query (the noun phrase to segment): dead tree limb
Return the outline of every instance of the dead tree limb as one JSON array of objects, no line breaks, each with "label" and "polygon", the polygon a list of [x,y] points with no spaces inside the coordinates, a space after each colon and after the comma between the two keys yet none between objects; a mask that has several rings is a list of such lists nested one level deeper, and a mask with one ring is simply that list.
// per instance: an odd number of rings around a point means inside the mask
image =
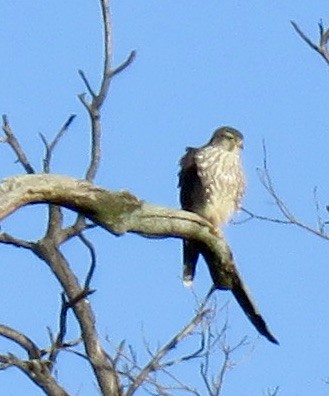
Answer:
[{"label": "dead tree limb", "polygon": [[[228,245],[223,238],[218,237],[217,232],[207,221],[194,213],[152,205],[140,200],[127,191],[111,192],[85,181],[57,175],[48,175],[44,174],[20,176],[6,179],[0,185],[0,219],[4,218],[22,206],[39,203],[50,203],[66,207],[82,214],[101,227],[116,235],[121,235],[127,232],[136,233],[145,237],[171,237],[192,239],[200,242],[202,247],[201,251],[207,263],[214,284],[214,288],[227,290],[231,290],[240,305],[250,320],[261,334],[274,343],[278,343],[270,332],[252,300],[241,278],[234,262],[233,255]],[[54,244],[44,238],[42,242],[47,246]],[[58,260],[64,260],[57,251],[56,255]],[[46,258],[37,249],[36,251],[41,258]],[[71,291],[68,295],[71,300],[74,296]],[[61,283],[61,276],[57,273],[56,275]],[[78,290],[76,286],[75,295]],[[55,266],[57,261],[53,261]]]}]

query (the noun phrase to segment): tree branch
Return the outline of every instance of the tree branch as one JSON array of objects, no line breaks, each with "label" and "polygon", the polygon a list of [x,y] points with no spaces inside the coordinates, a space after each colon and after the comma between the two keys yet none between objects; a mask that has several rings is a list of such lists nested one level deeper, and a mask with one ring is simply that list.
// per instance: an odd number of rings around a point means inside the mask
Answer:
[{"label": "tree branch", "polygon": [[296,22],[292,21],[291,22],[292,26],[299,35],[310,47],[321,55],[328,65],[329,65],[329,53],[327,45],[328,44],[329,36],[329,29],[324,29],[322,22],[319,23],[319,34],[320,32],[319,44],[314,43],[300,28]]},{"label": "tree branch", "polygon": [[152,205],[140,200],[133,195],[126,191],[118,192],[110,192],[85,181],[59,175],[49,174],[33,175],[18,176],[5,179],[0,185],[0,219],[4,218],[22,206],[39,203],[51,203],[60,205],[83,214],[97,224],[116,235],[121,235],[127,232],[138,233],[146,237],[169,237],[190,238],[194,237],[208,243],[217,253],[220,249],[222,258],[227,262],[231,261],[231,252],[223,239],[218,238],[215,231],[208,222],[194,213]]},{"label": "tree branch", "polygon": [[51,350],[49,354],[49,360],[52,364],[53,363],[55,362],[60,349],[63,347],[64,338],[66,334],[67,330],[67,317],[68,311],[71,307],[67,302],[64,293],[61,293],[61,309],[59,319],[59,330],[57,335],[55,339],[52,339],[52,343]]},{"label": "tree branch", "polygon": [[23,334],[14,329],[13,329],[8,326],[1,324],[0,327],[0,335],[13,341],[17,344],[19,345],[28,353],[29,359],[40,359],[42,355],[40,350],[33,341]]},{"label": "tree branch", "polygon": [[26,173],[31,174],[35,173],[34,169],[33,168],[29,162],[24,152],[15,136],[12,131],[7,117],[6,115],[2,115],[3,123],[2,129],[6,135],[6,139],[3,141],[7,142],[15,153],[17,157],[18,161],[23,167],[25,169]]},{"label": "tree branch", "polygon": [[[145,237],[172,237],[190,239],[200,242],[200,249],[207,263],[215,288],[231,290],[242,308],[259,332],[272,342],[277,343],[277,341],[269,331],[263,319],[251,299],[235,265],[231,250],[223,238],[218,237],[217,231],[204,219],[194,213],[152,205],[138,199],[127,191],[111,192],[84,181],[62,176],[46,174],[42,175],[33,175],[19,176],[7,179],[0,185],[0,219],[4,218],[17,209],[25,205],[39,203],[52,203],[77,211],[108,231],[116,235],[121,235],[127,232],[137,233]],[[66,293],[71,300],[75,295]]]},{"label": "tree branch", "polygon": [[80,100],[87,110],[90,118],[91,126],[91,136],[92,140],[91,145],[91,155],[90,162],[85,177],[86,181],[93,181],[99,166],[101,154],[101,126],[100,121],[101,115],[100,110],[108,95],[109,90],[112,77],[121,72],[131,64],[135,58],[136,52],[132,51],[126,60],[119,66],[111,71],[112,49],[112,41],[111,22],[109,6],[109,0],[100,0],[102,14],[104,38],[104,58],[102,78],[99,90],[97,93],[94,91],[85,74],[82,70],[78,71],[91,97],[91,103],[87,100],[84,93],[79,95]]},{"label": "tree branch", "polygon": [[31,250],[32,246],[32,243],[27,241],[16,238],[6,233],[0,233],[0,243],[11,245],[20,248],[24,248],[30,250]]},{"label": "tree branch", "polygon": [[142,369],[138,375],[134,380],[132,384],[127,391],[125,396],[132,396],[135,392],[141,385],[152,371],[157,371],[161,365],[160,360],[170,351],[176,347],[178,343],[179,343],[190,334],[192,333],[196,326],[198,326],[204,317],[210,310],[202,307],[187,325],[176,335],[166,344],[154,355],[149,363]]},{"label": "tree branch", "polygon": [[109,4],[109,0],[102,0],[100,1],[102,13],[103,26],[104,38],[104,57],[103,72],[100,90],[96,96],[93,101],[93,107],[100,109],[104,102],[107,96],[111,79],[110,75],[112,56],[112,39],[111,22]]},{"label": "tree branch", "polygon": [[107,96],[109,89],[111,78],[111,72],[110,72],[112,52],[111,35],[111,23],[109,5],[109,0],[100,0],[102,14],[104,38],[104,58],[103,71],[100,89],[98,93],[95,93],[83,71],[78,71],[83,80],[92,98],[91,104],[87,101],[84,94],[79,95],[79,98],[87,110],[89,115],[91,126],[91,152],[90,163],[86,172],[85,178],[89,181],[93,181],[99,166],[101,155],[101,135],[100,110]]},{"label": "tree branch", "polygon": [[156,371],[165,367],[174,364],[171,362],[168,364],[164,364],[160,363],[161,359],[177,346],[181,341],[193,332],[196,327],[200,324],[204,317],[208,314],[210,310],[206,306],[208,300],[211,294],[209,294],[199,308],[196,314],[184,328],[179,332],[166,344],[154,355],[152,353],[152,358],[147,364],[140,372],[135,379],[127,391],[125,396],[132,396],[141,385],[146,379],[152,371]]},{"label": "tree branch", "polygon": [[111,78],[116,75],[120,73],[124,70],[135,60],[136,56],[136,52],[134,49],[129,55],[127,59],[120,65],[114,69],[110,71],[110,74]]},{"label": "tree branch", "polygon": [[[77,319],[81,330],[81,336],[83,340],[88,360],[93,370],[101,391],[105,395],[120,395],[120,388],[117,374],[112,364],[109,360],[101,345],[95,325],[95,319],[90,304],[87,300],[87,295],[91,293],[81,288],[76,277],[70,268],[65,258],[59,250],[55,242],[51,239],[46,237],[34,244],[33,252],[49,266],[63,288],[68,299],[66,306],[72,308]],[[65,331],[65,327],[62,327],[61,332]],[[64,320],[61,324],[65,325]],[[65,307],[64,311],[68,308]]]},{"label": "tree branch", "polygon": [[326,222],[322,220],[319,214],[319,204],[317,196],[317,189],[315,188],[313,192],[317,217],[318,228],[310,226],[298,219],[291,211],[277,192],[274,186],[268,167],[267,155],[265,143],[263,143],[264,158],[263,161],[263,168],[257,169],[261,183],[274,201],[283,218],[280,219],[267,216],[258,215],[251,211],[246,209],[241,209],[250,217],[243,222],[253,219],[268,221],[279,224],[294,225],[326,240],[329,240],[329,234],[325,232],[325,228]]},{"label": "tree branch", "polygon": [[82,242],[87,248],[90,254],[91,261],[90,263],[90,267],[88,271],[84,285],[84,289],[88,290],[90,289],[90,285],[96,266],[96,252],[94,247],[92,243],[82,234],[81,235],[80,233],[79,238]]},{"label": "tree branch", "polygon": [[[45,173],[50,173],[50,166],[52,158],[53,153],[57,145],[70,126],[76,116],[73,114],[69,116],[69,117],[50,143],[48,143],[45,137],[41,133],[40,135],[45,147],[45,155],[43,161],[43,169]],[[60,234],[62,225],[63,219],[62,209],[58,206],[54,205],[49,205],[48,212],[48,228],[46,233],[49,237],[52,236],[56,237]]]},{"label": "tree branch", "polygon": [[51,375],[50,364],[49,360],[42,360],[43,353],[32,340],[25,335],[5,325],[0,325],[0,335],[11,340],[22,347],[27,353],[29,357],[27,361],[19,359],[14,354],[0,355],[0,363],[1,361],[0,369],[5,369],[12,366],[19,368],[25,374],[48,395],[68,396],[68,394],[57,382]]},{"label": "tree branch", "polygon": [[45,394],[49,395],[64,396],[70,396],[57,382],[52,376],[48,368],[49,362],[42,360],[37,359],[33,360],[25,361],[18,359],[14,354],[9,354],[7,355],[0,355],[1,369],[4,369],[13,366],[19,368],[23,373],[27,375],[32,382],[33,382],[43,390]]},{"label": "tree branch", "polygon": [[46,152],[43,160],[44,166],[43,168],[45,173],[49,173],[50,171],[50,165],[52,157],[53,152],[59,142],[63,136],[70,126],[76,116],[77,115],[71,114],[57,133],[54,138],[50,143],[48,143],[44,135],[40,134],[42,140],[44,144]]}]

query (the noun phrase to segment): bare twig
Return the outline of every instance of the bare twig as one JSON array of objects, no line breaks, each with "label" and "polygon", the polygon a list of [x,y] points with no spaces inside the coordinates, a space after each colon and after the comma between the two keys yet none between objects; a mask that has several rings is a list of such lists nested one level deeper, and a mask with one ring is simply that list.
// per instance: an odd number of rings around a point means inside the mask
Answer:
[{"label": "bare twig", "polygon": [[267,396],[277,396],[279,393],[279,389],[280,389],[278,385],[277,387],[276,387],[272,390],[273,389],[268,389],[264,395]]},{"label": "bare twig", "polygon": [[176,390],[181,392],[183,391],[185,395],[189,394],[197,396],[201,396],[197,389],[180,380],[177,375],[175,375],[170,371],[163,367],[162,372],[172,380],[173,384],[165,386],[159,382],[160,381],[156,378],[148,380],[152,386],[156,389],[156,393],[150,392],[148,393],[156,396],[160,395],[165,396],[171,396],[173,395],[172,391]]},{"label": "bare twig", "polygon": [[317,223],[317,227],[319,231],[323,234],[325,233],[325,226],[326,224],[322,217],[320,213],[320,206],[318,196],[318,188],[316,187],[314,187],[313,191],[313,195],[316,213]]},{"label": "bare twig", "polygon": [[50,169],[50,164],[52,155],[55,148],[58,143],[68,129],[71,124],[76,116],[76,115],[73,114],[69,116],[69,117],[65,122],[61,128],[57,133],[54,138],[50,143],[48,143],[44,135],[40,134],[42,140],[44,144],[46,151],[45,156],[43,161],[44,165],[43,168],[45,173],[49,173]]},{"label": "bare twig", "polygon": [[319,44],[314,43],[300,28],[296,22],[292,21],[291,22],[291,23],[295,30],[299,35],[310,47],[321,55],[328,65],[329,65],[329,53],[327,45],[328,44],[329,36],[329,29],[324,29],[322,22],[319,23],[319,31],[320,35]]},{"label": "bare twig", "polygon": [[67,329],[67,317],[68,309],[70,308],[67,303],[65,296],[65,295],[62,291],[61,296],[61,307],[59,325],[59,330],[58,334],[56,338],[52,343],[52,347],[51,351],[49,355],[49,361],[53,363],[55,362],[60,348],[62,347],[64,339]]},{"label": "bare twig", "polygon": [[[83,341],[81,337],[76,339],[65,341],[60,345],[57,346],[58,349],[65,350],[66,352],[75,353],[76,351],[72,349],[70,348],[72,348],[82,343],[83,343]],[[48,355],[52,353],[54,349],[54,346],[56,342],[56,339],[50,327],[47,327],[48,333],[50,340],[51,344],[50,347],[44,348],[41,351],[43,356],[48,354]],[[83,358],[87,359],[85,354],[83,354]],[[79,351],[77,354],[81,354]]]},{"label": "bare twig", "polygon": [[[209,316],[207,313],[206,319],[201,321],[202,329],[198,333],[194,332],[191,333],[199,335],[201,341],[199,350],[171,360],[157,359],[159,351],[163,351],[167,354],[173,349],[163,347],[154,355],[146,342],[146,349],[151,357],[150,361],[144,368],[140,368],[137,362],[137,358],[134,351],[130,349],[130,357],[125,354],[123,350],[123,343],[121,344],[120,349],[117,353],[116,362],[122,357],[130,363],[124,366],[121,362],[123,370],[119,371],[123,377],[126,377],[129,383],[131,383],[125,396],[129,395],[136,381],[146,368],[150,369],[140,385],[149,395],[173,395],[172,391],[178,390],[190,395],[200,396],[206,394],[192,386],[181,381],[172,371],[168,370],[171,366],[175,365],[195,359],[202,359],[201,368],[200,372],[205,384],[209,396],[218,396],[222,388],[225,374],[236,364],[232,360],[232,354],[240,347],[246,345],[244,337],[237,345],[232,347],[228,346],[225,340],[227,329],[227,323],[226,321],[220,332],[212,332],[213,315]],[[213,353],[219,351],[224,355],[224,360],[217,375],[212,375],[210,368],[210,359]],[[163,374],[171,380],[172,384],[164,385],[159,379],[159,373]],[[210,293],[199,306],[197,313],[205,309],[205,305],[209,299]],[[213,313],[212,309],[207,308],[209,312]],[[153,387],[156,391],[151,391]],[[223,346],[219,347],[220,343]]]},{"label": "bare twig", "polygon": [[[45,173],[50,173],[50,166],[52,158],[53,152],[60,140],[68,129],[76,116],[72,114],[65,122],[61,128],[57,133],[52,141],[48,143],[44,135],[40,134],[40,135],[45,147],[45,156],[43,160],[43,169]],[[49,205],[48,228],[46,234],[50,237],[54,236],[58,239],[59,234],[60,236],[63,219],[62,209],[58,206],[54,205]]]},{"label": "bare twig", "polygon": [[109,4],[109,0],[100,0],[101,5],[103,22],[104,46],[104,52],[103,75],[100,89],[97,95],[93,101],[93,107],[100,109],[104,102],[107,96],[111,79],[110,80],[110,75],[112,56],[112,39],[111,22]]},{"label": "bare twig", "polygon": [[235,366],[235,364],[232,360],[232,355],[235,351],[241,347],[246,345],[246,337],[239,341],[236,345],[232,347],[228,345],[224,341],[220,349],[224,357],[224,359],[219,370],[218,374],[214,376],[210,374],[210,351],[213,346],[218,345],[223,336],[225,339],[226,331],[226,324],[219,337],[215,342],[211,339],[213,336],[211,330],[209,333],[208,352],[205,356],[205,362],[201,364],[200,369],[200,373],[207,390],[209,396],[217,396],[221,393],[223,386],[224,382],[224,378],[227,372]]},{"label": "bare twig", "polygon": [[[128,392],[134,393],[138,388],[132,389],[142,374],[146,376],[139,385],[150,395],[172,395],[171,391],[176,390],[184,391],[187,394],[192,394],[196,396],[202,396],[196,389],[183,382],[168,369],[172,366],[191,360],[203,358],[205,354],[210,351],[205,349],[205,334],[203,328],[199,333],[192,330],[187,334],[191,335],[193,334],[200,337],[200,348],[196,351],[187,354],[174,359],[163,361],[164,357],[177,346],[176,342],[176,338],[183,334],[182,339],[178,342],[181,342],[186,335],[182,330],[171,339],[175,342],[168,343],[154,354],[146,341],[144,341],[147,351],[151,358],[150,362],[143,368],[139,366],[135,351],[128,345],[129,354],[125,353],[124,348],[124,341],[120,343],[115,357],[113,361],[117,367],[119,361],[122,369],[116,368],[122,377],[127,379]],[[196,314],[189,324],[192,324],[194,319],[199,315],[204,315],[203,320],[205,317],[207,323],[212,320],[208,314],[213,310],[205,307],[209,299],[209,293],[204,300],[198,304],[198,308]],[[168,377],[173,383],[169,385],[165,386],[158,380],[157,373],[161,373]],[[151,387],[155,389],[155,392],[151,391]],[[127,363],[122,362],[123,358]],[[201,319],[201,324],[205,322]],[[127,396],[129,393],[124,393]]]},{"label": "bare twig", "polygon": [[278,195],[275,190],[268,170],[267,159],[267,155],[265,143],[263,140],[263,148],[264,156],[263,165],[263,169],[257,169],[261,182],[265,188],[267,190],[274,200],[277,206],[285,218],[291,222],[295,221],[294,217],[289,210],[285,204]]},{"label": "bare twig", "polygon": [[13,150],[17,157],[19,163],[23,166],[25,170],[28,174],[32,174],[36,172],[34,170],[27,158],[23,150],[15,136],[9,124],[8,117],[5,115],[2,116],[3,122],[3,124],[2,128],[6,136],[5,142],[7,142]]},{"label": "bare twig", "polygon": [[290,225],[292,224],[290,220],[286,220],[274,218],[267,216],[259,215],[245,208],[241,208],[241,211],[247,214],[249,217],[238,223],[241,223],[246,222],[252,219],[262,220],[285,225]]},{"label": "bare twig", "polygon": [[104,58],[102,78],[100,88],[96,95],[83,71],[80,70],[79,73],[83,80],[92,98],[91,104],[87,101],[84,94],[79,95],[79,98],[87,110],[90,118],[91,126],[91,136],[92,140],[91,145],[91,156],[89,165],[85,176],[86,180],[91,181],[94,179],[99,166],[101,154],[101,135],[100,110],[107,96],[109,89],[111,78],[111,66],[112,48],[111,25],[109,5],[109,0],[100,0],[102,14],[104,38]]},{"label": "bare twig", "polygon": [[[67,331],[67,317],[69,309],[70,309],[81,300],[86,297],[93,292],[85,290],[78,295],[73,301],[67,301],[66,297],[64,292],[61,293],[61,308],[59,320],[59,330],[55,340],[52,334],[49,329],[51,341],[51,348],[49,352],[49,361],[52,367],[55,362],[57,357],[60,350],[75,346],[82,342],[81,337],[80,339],[67,342],[63,342]],[[72,352],[77,352],[75,351],[69,350]],[[44,349],[43,352],[47,352]],[[85,354],[83,358],[86,358]]]},{"label": "bare twig", "polygon": [[[280,224],[292,225],[297,226],[311,233],[324,239],[329,240],[329,234],[325,233],[324,228],[326,224],[318,215],[318,228],[312,227],[304,223],[294,216],[288,207],[280,197],[275,188],[269,172],[268,165],[267,155],[266,150],[265,143],[263,143],[264,158],[263,161],[263,169],[258,169],[260,180],[262,184],[266,190],[273,199],[277,207],[281,213],[283,217],[283,219],[274,218],[267,216],[260,215],[256,214],[251,211],[246,209],[242,209],[250,218],[246,220],[255,219],[268,221]],[[316,205],[317,213],[319,212],[319,206],[315,190],[313,193]]]},{"label": "bare twig", "polygon": [[124,349],[126,344],[126,341],[124,340],[122,340],[119,344],[117,348],[116,349],[116,353],[113,359],[113,363],[115,368],[120,360],[120,359],[123,354]]},{"label": "bare twig", "polygon": [[310,47],[316,51],[318,51],[318,45],[317,45],[314,43],[312,41],[300,28],[296,22],[292,21],[291,22],[292,25],[296,31],[300,36]]},{"label": "bare twig", "polygon": [[128,57],[122,64],[110,71],[110,77],[112,77],[120,73],[124,70],[135,60],[136,56],[136,51],[134,50],[132,50]]},{"label": "bare twig", "polygon": [[92,98],[93,100],[96,96],[96,94],[93,90],[85,74],[82,70],[78,70],[78,72],[86,87],[88,91]]},{"label": "bare twig", "polygon": [[87,248],[89,251],[91,259],[90,267],[87,274],[84,286],[85,291],[90,289],[90,285],[96,266],[96,254],[95,249],[93,245],[83,234],[79,234],[78,236],[79,238]]},{"label": "bare twig", "polygon": [[198,326],[202,320],[209,311],[207,308],[202,307],[187,325],[166,344],[154,355],[150,361],[141,371],[134,380],[134,381],[126,392],[126,396],[132,396],[141,385],[144,382],[151,372],[158,370],[162,367],[160,362],[163,357],[168,354],[171,350],[175,348],[179,342],[192,333],[196,326]]},{"label": "bare twig", "polygon": [[293,220],[283,220],[266,216],[260,215],[257,214],[251,211],[246,209],[242,209],[249,217],[250,218],[245,220],[247,221],[253,219],[272,222],[274,223],[288,225],[293,225],[301,228],[313,234],[326,240],[329,240],[329,234],[325,233],[302,222],[296,218],[293,218]]}]

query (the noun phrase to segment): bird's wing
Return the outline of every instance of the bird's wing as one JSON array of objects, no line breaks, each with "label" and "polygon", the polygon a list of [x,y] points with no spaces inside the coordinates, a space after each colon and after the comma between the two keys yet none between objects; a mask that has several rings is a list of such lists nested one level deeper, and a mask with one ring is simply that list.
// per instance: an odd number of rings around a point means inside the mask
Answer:
[{"label": "bird's wing", "polygon": [[[199,208],[200,209],[203,203],[202,201],[203,197],[203,188],[197,170],[197,166],[195,160],[195,154],[199,149],[188,147],[185,154],[180,161],[181,169],[179,175],[180,199],[182,209],[197,213]],[[183,240],[183,284],[188,287],[192,285],[199,253],[198,242],[190,240]]]},{"label": "bird's wing", "polygon": [[206,198],[205,195],[205,191],[198,173],[197,165],[195,159],[195,155],[199,149],[195,148],[188,147],[186,150],[186,154],[181,158],[180,163],[181,169],[179,173],[180,201],[181,205],[183,209],[197,213],[203,205]]}]

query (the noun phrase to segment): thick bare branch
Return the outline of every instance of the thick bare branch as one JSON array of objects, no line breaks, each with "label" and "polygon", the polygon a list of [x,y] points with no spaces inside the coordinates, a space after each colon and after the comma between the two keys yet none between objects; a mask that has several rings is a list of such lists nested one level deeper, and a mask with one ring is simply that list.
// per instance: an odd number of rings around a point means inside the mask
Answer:
[{"label": "thick bare branch", "polygon": [[[215,288],[231,290],[242,308],[260,333],[266,337],[272,342],[278,343],[271,334],[244,286],[234,262],[232,252],[223,238],[219,238],[216,230],[204,219],[193,213],[151,205],[139,200],[128,192],[110,192],[85,181],[57,175],[45,175],[33,175],[19,176],[7,179],[0,185],[0,219],[5,217],[20,207],[29,204],[42,203],[51,203],[63,206],[81,213],[97,224],[115,235],[120,235],[128,232],[137,233],[146,237],[173,237],[191,239],[200,242],[200,249],[208,265]],[[70,300],[74,297],[69,295]]]},{"label": "thick bare branch", "polygon": [[184,237],[189,238],[193,237],[204,241],[216,252],[221,251],[221,258],[225,261],[230,262],[232,258],[230,250],[224,240],[218,237],[215,231],[208,222],[194,213],[152,205],[139,200],[127,191],[117,192],[110,192],[85,181],[59,175],[50,174],[34,175],[19,176],[6,179],[0,184],[0,219],[4,218],[22,206],[38,203],[51,203],[63,206],[83,214],[91,220],[115,235],[120,235],[130,231],[148,237]]},{"label": "thick bare branch", "polygon": [[23,334],[14,329],[13,329],[8,326],[1,324],[0,327],[0,336],[6,337],[7,338],[13,341],[17,344],[19,345],[27,352],[30,359],[37,359],[41,358],[41,351],[36,345],[33,341]]},{"label": "thick bare branch", "polygon": [[[79,285],[77,280],[65,259],[58,249],[58,241],[51,237],[47,236],[35,243],[31,243],[28,247],[43,260],[48,264],[62,286],[68,298],[63,315],[66,315],[68,308],[72,308],[79,322],[88,358],[99,384],[100,388],[104,395],[119,395],[119,386],[117,376],[107,356],[101,347],[96,329],[93,315],[90,305],[85,298],[93,291],[82,289]],[[50,200],[47,203],[60,204],[56,191],[57,188],[67,188],[68,186],[65,182],[65,178],[59,177],[57,187],[53,185],[55,188],[52,193],[48,190]],[[16,179],[12,187],[18,189],[25,197],[22,202],[19,198],[20,204],[24,205],[23,201],[28,198],[29,193],[26,191],[21,182]],[[58,343],[62,342],[62,339],[65,334],[65,318],[61,320],[62,326],[58,339]],[[44,176],[49,180],[54,180],[53,176],[44,174],[39,180]],[[64,206],[70,207],[70,200],[66,195],[67,205]],[[10,205],[5,208],[6,204],[2,209],[12,211],[13,207],[9,209]],[[38,177],[29,180],[34,180],[33,184],[38,183]],[[41,201],[45,202],[39,193],[35,190]],[[49,361],[49,370],[51,370],[52,365]],[[56,354],[55,349],[52,357],[55,358]],[[15,196],[14,201],[19,197],[14,193]],[[44,188],[47,183],[44,179]],[[4,204],[4,195],[2,201]],[[29,177],[38,175],[30,175]],[[84,203],[88,206],[88,202]],[[56,199],[50,198],[51,196]],[[11,187],[9,187],[8,193]]]},{"label": "thick bare branch", "polygon": [[87,291],[81,288],[76,277],[56,244],[52,239],[46,237],[34,244],[33,252],[48,265],[62,286],[68,299],[67,306],[72,308],[77,319],[81,330],[81,336],[84,342],[85,350],[101,391],[103,395],[120,395],[120,388],[117,374],[112,364],[109,360],[101,345],[95,325],[95,319],[90,305],[86,298],[92,291]]}]

